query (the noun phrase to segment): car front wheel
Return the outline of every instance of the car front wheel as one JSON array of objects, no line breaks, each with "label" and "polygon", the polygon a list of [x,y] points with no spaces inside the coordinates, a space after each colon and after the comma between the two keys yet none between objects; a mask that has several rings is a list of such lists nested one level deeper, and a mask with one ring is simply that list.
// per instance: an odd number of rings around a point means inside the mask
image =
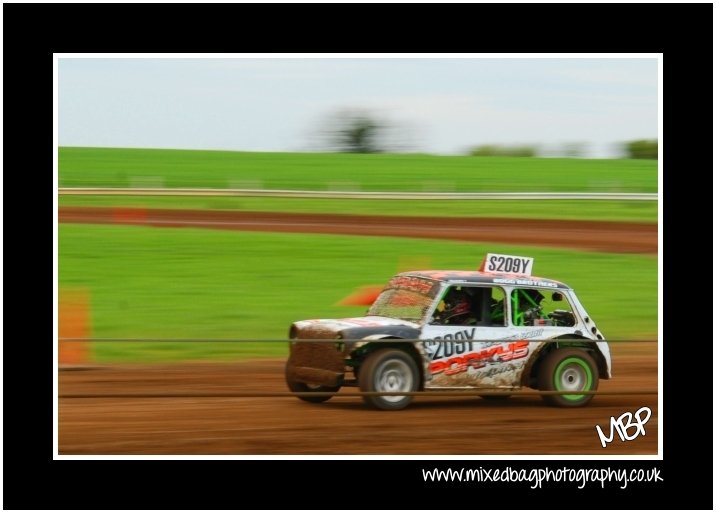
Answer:
[{"label": "car front wheel", "polygon": [[[396,392],[415,392],[418,388],[419,374],[416,363],[410,355],[403,351],[395,349],[383,349],[371,353],[362,364],[359,373],[359,387],[362,392]],[[388,410],[399,410],[405,408],[412,400],[414,396],[406,395],[384,395],[382,396],[363,396],[364,401],[368,404],[379,409]]]},{"label": "car front wheel", "polygon": [[598,386],[599,376],[596,365],[592,357],[585,350],[565,348],[555,350],[546,356],[540,367],[538,378],[538,390],[572,392],[568,394],[552,395],[542,395],[543,400],[547,403],[554,406],[569,407],[584,406],[592,400],[594,394],[580,394],[580,392],[597,390]]}]

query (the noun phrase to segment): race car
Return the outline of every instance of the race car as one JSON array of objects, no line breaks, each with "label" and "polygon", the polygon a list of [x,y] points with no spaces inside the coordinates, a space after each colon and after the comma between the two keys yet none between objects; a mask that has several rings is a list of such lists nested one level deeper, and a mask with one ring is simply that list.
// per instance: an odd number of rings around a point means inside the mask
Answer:
[{"label": "race car", "polygon": [[314,403],[328,400],[343,387],[355,387],[372,394],[363,396],[364,402],[378,409],[399,410],[408,406],[414,397],[400,392],[471,390],[487,399],[503,399],[524,387],[562,393],[542,394],[543,400],[550,405],[566,407],[585,406],[591,399],[600,379],[611,379],[611,358],[608,343],[571,288],[562,282],[531,275],[534,258],[489,253],[477,271],[426,270],[399,273],[390,280],[362,318],[297,320],[290,327],[289,357],[284,371],[288,388],[297,394],[300,399]]}]

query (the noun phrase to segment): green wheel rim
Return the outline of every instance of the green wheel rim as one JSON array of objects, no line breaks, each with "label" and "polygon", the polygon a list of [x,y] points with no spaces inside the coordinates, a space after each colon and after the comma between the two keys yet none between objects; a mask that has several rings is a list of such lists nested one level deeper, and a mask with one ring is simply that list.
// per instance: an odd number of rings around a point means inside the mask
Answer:
[{"label": "green wheel rim", "polygon": [[[577,357],[569,357],[560,362],[555,371],[553,379],[555,390],[561,391],[565,390],[570,391],[587,390],[591,390],[593,379],[591,366],[584,359]],[[560,396],[569,401],[578,401],[584,399],[584,395],[569,394]]]}]

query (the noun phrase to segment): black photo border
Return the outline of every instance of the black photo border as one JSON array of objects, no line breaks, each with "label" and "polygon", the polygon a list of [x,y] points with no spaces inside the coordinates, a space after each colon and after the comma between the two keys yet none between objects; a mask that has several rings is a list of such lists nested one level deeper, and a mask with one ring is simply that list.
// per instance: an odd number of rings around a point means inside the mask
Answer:
[{"label": "black photo border", "polygon": [[[712,142],[713,127],[712,4],[211,4],[3,4],[4,146],[5,227],[9,228],[4,251],[5,287],[4,358],[3,433],[4,455],[4,509],[196,509],[667,509],[667,497],[679,497],[683,509],[712,509],[712,474],[699,472],[694,462],[713,457],[712,375],[697,365],[712,360],[713,346],[698,339],[698,330],[687,332],[689,315],[683,280],[698,288],[700,273],[677,272],[684,252],[705,257],[712,252],[702,247],[709,236],[692,237],[704,224],[699,208],[705,201],[704,168],[713,169]],[[456,461],[290,460],[53,460],[52,433],[52,271],[44,252],[51,248],[53,138],[52,117],[52,67],[53,53],[155,52],[387,52],[554,53],[662,53],[664,76],[663,144],[664,168],[663,206],[664,380],[664,460],[512,461],[511,468],[659,468],[663,482],[630,484],[628,488],[588,486],[581,490],[572,483],[555,483],[533,490],[528,484],[424,482],[420,469],[457,467]],[[466,461],[458,466],[505,468],[507,461]],[[13,193],[31,182],[38,189],[34,197]],[[257,483],[273,483],[273,494],[260,491]]]}]

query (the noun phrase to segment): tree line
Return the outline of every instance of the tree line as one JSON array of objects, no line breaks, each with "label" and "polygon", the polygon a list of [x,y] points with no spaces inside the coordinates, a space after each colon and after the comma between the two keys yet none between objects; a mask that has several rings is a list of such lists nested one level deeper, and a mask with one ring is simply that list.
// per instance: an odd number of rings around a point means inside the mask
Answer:
[{"label": "tree line", "polygon": [[[359,110],[344,110],[336,113],[330,118],[323,132],[324,146],[330,151],[349,153],[378,153],[400,151],[395,143],[397,134],[401,129],[365,111]],[[468,149],[467,155],[479,157],[483,156],[534,157],[540,155],[540,148],[536,145],[516,145],[484,144]],[[658,140],[641,139],[619,143],[624,157],[632,159],[658,159]],[[556,151],[558,155],[568,157],[581,157],[586,155],[588,144],[579,142],[570,142],[564,144]]]}]

